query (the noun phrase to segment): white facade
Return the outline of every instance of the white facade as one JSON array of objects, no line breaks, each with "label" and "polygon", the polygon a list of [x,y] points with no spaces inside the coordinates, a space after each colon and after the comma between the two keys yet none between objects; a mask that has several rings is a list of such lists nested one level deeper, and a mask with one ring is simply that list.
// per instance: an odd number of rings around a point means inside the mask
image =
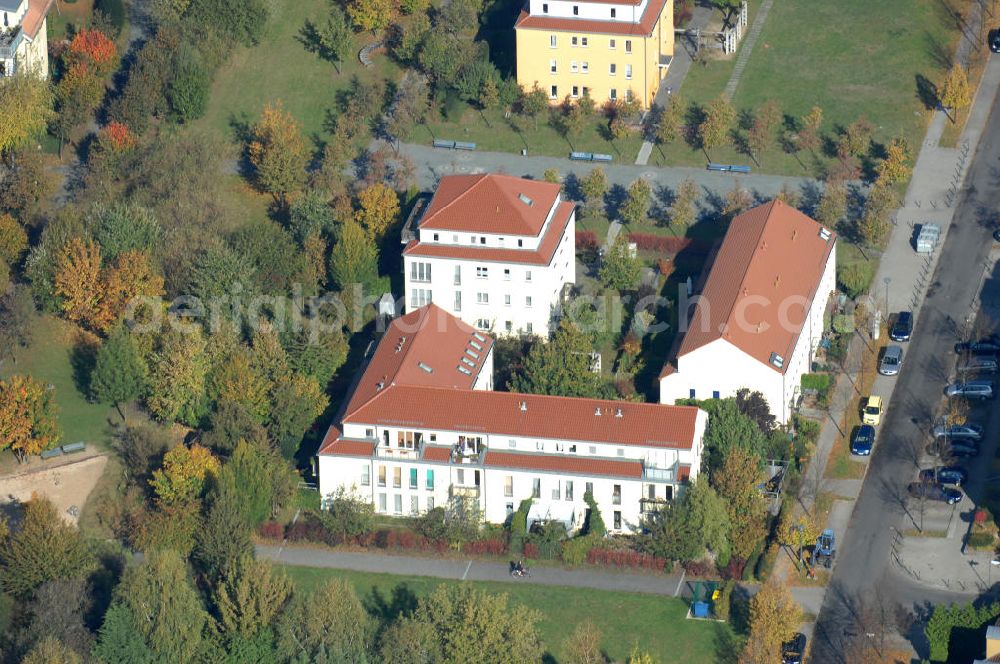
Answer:
[{"label": "white facade", "polygon": [[681,399],[695,398],[700,399],[733,397],[742,387],[761,392],[767,398],[771,411],[779,422],[786,423],[791,417],[793,405],[801,393],[801,377],[811,370],[812,360],[824,330],[824,316],[830,294],[835,291],[836,250],[835,245],[829,256],[819,284],[790,356],[784,363],[782,371],[750,355],[725,339],[721,338],[678,357],[675,371],[660,378],[660,403],[672,404]]},{"label": "white facade", "polygon": [[[554,213],[560,208],[561,199],[557,198],[538,236],[517,236],[435,230],[420,230],[417,252],[404,254],[405,310],[410,311],[432,302],[469,324],[497,335],[532,334],[547,337],[557,313],[564,285],[575,283],[575,211],[571,211],[550,260],[546,263],[516,260],[519,251],[533,258],[545,250],[544,238],[565,222]],[[420,247],[428,246],[428,254],[421,255]],[[438,250],[439,255],[429,255],[432,248]]]},{"label": "white facade", "polygon": [[588,20],[613,21],[619,21],[627,23],[638,23],[641,19],[649,0],[643,0],[637,5],[586,1],[582,2],[574,2],[570,0],[530,0],[530,6],[529,13],[534,16],[550,16],[556,18],[572,18]]},{"label": "white facade", "polygon": [[[47,3],[41,0],[35,0],[39,6],[32,6],[32,0],[0,0],[0,76],[12,76],[19,71],[23,70],[42,78],[48,78],[47,19],[42,15],[47,7]],[[40,26],[36,28],[32,25],[24,26],[26,20],[35,21],[40,20]],[[32,36],[25,27],[36,30]],[[29,10],[37,15],[29,15]]]}]

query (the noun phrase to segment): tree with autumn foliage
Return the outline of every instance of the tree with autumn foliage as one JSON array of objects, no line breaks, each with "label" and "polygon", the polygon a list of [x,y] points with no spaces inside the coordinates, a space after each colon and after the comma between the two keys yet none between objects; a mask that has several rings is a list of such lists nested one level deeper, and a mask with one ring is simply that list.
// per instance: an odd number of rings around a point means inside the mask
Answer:
[{"label": "tree with autumn foliage", "polygon": [[949,71],[938,90],[939,102],[943,108],[953,110],[948,119],[955,123],[957,112],[971,104],[972,100],[972,91],[969,81],[968,74],[963,66],[956,62]]},{"label": "tree with autumn foliage", "polygon": [[101,331],[106,331],[119,320],[136,298],[143,297],[157,297],[164,294],[164,279],[154,272],[150,259],[145,252],[130,250],[119,254],[112,265],[102,272],[101,279],[102,296],[97,318],[94,322],[94,326]]},{"label": "tree with autumn foliage", "polygon": [[781,660],[781,645],[793,637],[802,621],[803,617],[802,610],[795,601],[784,582],[771,580],[750,601],[750,635],[739,658],[740,664],[769,664]]},{"label": "tree with autumn foliage", "polygon": [[360,191],[358,198],[358,209],[355,214],[356,221],[366,230],[370,237],[377,241],[381,240],[397,218],[399,213],[399,200],[395,192],[383,183],[376,183]]},{"label": "tree with autumn foliage", "polygon": [[735,120],[736,114],[730,102],[725,97],[721,96],[708,104],[705,110],[704,118],[697,130],[701,146],[706,152],[725,144],[728,139],[729,133]]},{"label": "tree with autumn foliage", "polygon": [[711,473],[711,484],[725,503],[730,519],[729,539],[732,554],[746,561],[764,536],[766,531],[766,502],[758,488],[763,480],[759,457],[739,445],[734,445],[727,453],[721,467]]},{"label": "tree with autumn foliage", "polygon": [[55,282],[55,294],[61,298],[61,307],[67,318],[74,322],[90,325],[100,317],[101,297],[101,247],[92,241],[74,237],[64,247],[56,265]]},{"label": "tree with autumn foliage", "polygon": [[165,421],[176,421],[193,426],[198,424],[207,412],[206,383],[208,368],[205,339],[199,328],[194,328],[185,333],[173,329],[164,334],[151,362],[146,404],[154,416]]},{"label": "tree with autumn foliage", "polygon": [[797,144],[799,148],[808,150],[813,153],[820,147],[821,139],[820,131],[823,120],[823,112],[821,107],[817,106],[813,106],[809,113],[800,120],[800,129],[797,135]]},{"label": "tree with autumn foliage", "polygon": [[195,444],[190,447],[178,445],[164,455],[162,467],[154,471],[150,484],[154,491],[159,505],[166,507],[187,503],[200,497],[205,487],[206,481],[217,476],[221,467],[219,461],[208,448]]},{"label": "tree with autumn foliage", "polygon": [[26,250],[28,245],[28,239],[27,234],[23,227],[9,214],[0,214],[0,263],[11,265],[18,263]]},{"label": "tree with autumn foliage", "polygon": [[287,194],[298,189],[304,181],[306,174],[305,170],[310,157],[309,149],[298,122],[283,107],[280,101],[265,105],[258,123],[252,127],[248,148],[249,158],[256,171],[257,184],[262,190],[276,196],[284,203],[287,199]]},{"label": "tree with autumn foliage", "polygon": [[392,0],[352,0],[346,9],[356,29],[363,31],[369,31],[373,34],[388,27],[395,17],[397,4]]},{"label": "tree with autumn foliage", "polygon": [[910,149],[905,139],[898,137],[891,140],[885,149],[886,153],[884,158],[876,165],[876,172],[879,180],[888,184],[895,184],[908,178],[912,170],[909,164],[912,157]]},{"label": "tree with autumn foliage", "polygon": [[19,69],[14,76],[0,77],[0,108],[4,109],[3,120],[0,124],[0,156],[26,144],[31,137],[41,135],[54,115],[53,107],[54,99],[52,89],[48,82]]},{"label": "tree with autumn foliage", "polygon": [[31,376],[13,375],[7,379],[0,381],[0,449],[10,449],[18,460],[23,462],[28,455],[36,455],[56,445],[62,436],[56,416],[57,410],[52,391],[45,385]]},{"label": "tree with autumn foliage", "polygon": [[63,60],[65,70],[56,87],[56,97],[59,108],[59,117],[56,123],[56,130],[60,137],[65,140],[74,126],[84,123],[89,115],[100,103],[104,95],[106,78],[117,68],[119,60],[117,50],[113,42],[102,31],[95,29],[82,29],[76,33],[67,48]]}]

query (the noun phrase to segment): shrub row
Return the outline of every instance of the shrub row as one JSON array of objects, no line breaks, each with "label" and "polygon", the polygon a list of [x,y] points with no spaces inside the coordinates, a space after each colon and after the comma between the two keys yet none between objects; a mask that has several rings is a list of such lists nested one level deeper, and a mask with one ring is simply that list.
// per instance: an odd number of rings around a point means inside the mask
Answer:
[{"label": "shrub row", "polygon": [[623,550],[600,548],[592,548],[587,555],[587,563],[595,565],[601,565],[622,568],[641,569],[653,571],[664,571],[668,564],[667,560],[656,556],[631,550]]},{"label": "shrub row", "polygon": [[576,231],[576,236],[575,238],[577,251],[592,251],[597,249],[599,245],[598,239],[596,235],[593,231]]},{"label": "shrub row", "polygon": [[486,539],[467,542],[462,545],[462,552],[471,555],[505,555],[508,551],[507,543],[501,539],[497,538]]},{"label": "shrub row", "polygon": [[671,237],[640,233],[629,233],[628,238],[630,242],[635,243],[639,250],[644,250],[676,254],[687,248],[692,247],[698,248],[694,241],[689,238],[677,237]]}]

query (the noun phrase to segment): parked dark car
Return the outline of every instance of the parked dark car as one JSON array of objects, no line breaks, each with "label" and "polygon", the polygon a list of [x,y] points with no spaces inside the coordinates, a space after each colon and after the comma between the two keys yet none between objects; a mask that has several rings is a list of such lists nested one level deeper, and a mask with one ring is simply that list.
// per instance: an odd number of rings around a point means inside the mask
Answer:
[{"label": "parked dark car", "polygon": [[941,425],[934,427],[933,434],[936,437],[946,437],[952,440],[967,440],[978,441],[982,439],[984,430],[982,426],[977,424],[964,423],[947,426]]},{"label": "parked dark car", "polygon": [[958,466],[953,466],[949,467],[939,467],[920,470],[919,479],[922,482],[938,483],[944,485],[953,485],[957,487],[961,486],[966,483],[969,474],[965,468]]},{"label": "parked dark car", "polygon": [[995,336],[991,336],[974,342],[961,342],[956,344],[954,348],[956,353],[970,352],[974,353],[995,354],[1000,353],[1000,340]]},{"label": "parked dark car", "polygon": [[932,456],[945,456],[955,458],[965,458],[978,456],[980,452],[979,445],[972,441],[962,440],[948,441],[944,439],[930,443],[925,450]]},{"label": "parked dark car", "polygon": [[960,502],[963,496],[962,492],[956,489],[929,482],[913,482],[908,485],[908,493],[913,497],[944,502],[950,505]]},{"label": "parked dark car", "polygon": [[988,42],[990,50],[994,53],[1000,53],[1000,30],[994,30],[990,32],[988,38]]},{"label": "parked dark car", "polygon": [[867,456],[871,454],[875,439],[875,428],[871,425],[860,425],[855,429],[851,439],[850,449],[852,454],[860,456]]},{"label": "parked dark car", "polygon": [[912,313],[908,311],[900,311],[897,315],[894,323],[890,331],[890,337],[893,341],[902,342],[909,341],[912,333],[912,328],[913,324]]},{"label": "parked dark car", "polygon": [[782,660],[783,664],[801,664],[806,647],[807,640],[805,635],[797,632],[793,638],[782,646]]},{"label": "parked dark car", "polygon": [[956,368],[959,373],[965,373],[996,374],[999,366],[996,355],[980,354],[975,354],[968,357],[964,362],[960,362]]}]

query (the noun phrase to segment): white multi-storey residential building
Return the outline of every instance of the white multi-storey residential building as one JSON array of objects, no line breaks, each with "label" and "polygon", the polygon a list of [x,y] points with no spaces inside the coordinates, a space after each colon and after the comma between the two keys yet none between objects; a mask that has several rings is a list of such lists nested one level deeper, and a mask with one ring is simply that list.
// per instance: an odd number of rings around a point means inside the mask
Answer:
[{"label": "white multi-storey residential building", "polygon": [[814,354],[824,331],[824,315],[835,288],[836,234],[804,214],[777,199],[736,216],[728,230],[700,296],[695,298],[694,311],[675,356],[666,364],[660,376],[660,403],[674,403],[677,399],[730,397],[743,387],[763,393],[777,419],[784,424],[790,418],[792,405],[799,395],[802,375],[809,372]]},{"label": "white multi-storey residential building", "polygon": [[0,0],[0,15],[3,19],[0,23],[0,77],[13,75],[22,69],[42,78],[48,78],[48,58],[46,17],[55,0]]},{"label": "white multi-storey residential building", "polygon": [[492,391],[493,340],[431,303],[394,321],[380,342],[338,421],[331,427],[317,453],[320,491],[325,498],[342,489],[371,502],[379,513],[405,515],[422,513],[458,497],[476,501],[488,522],[503,523],[525,498],[533,499],[531,519],[559,519],[572,530],[582,525],[586,515],[585,492],[592,493],[609,528],[617,533],[635,530],[645,510],[652,510],[673,499],[684,484],[699,473],[707,413],[693,407],[548,396]]},{"label": "white multi-storey residential building", "polygon": [[496,174],[444,176],[426,207],[416,213],[417,219],[404,237],[411,238],[403,251],[405,311],[412,311],[432,302],[481,330],[500,334],[534,334],[547,338],[565,285],[575,283],[575,205],[561,199],[560,185]]}]

